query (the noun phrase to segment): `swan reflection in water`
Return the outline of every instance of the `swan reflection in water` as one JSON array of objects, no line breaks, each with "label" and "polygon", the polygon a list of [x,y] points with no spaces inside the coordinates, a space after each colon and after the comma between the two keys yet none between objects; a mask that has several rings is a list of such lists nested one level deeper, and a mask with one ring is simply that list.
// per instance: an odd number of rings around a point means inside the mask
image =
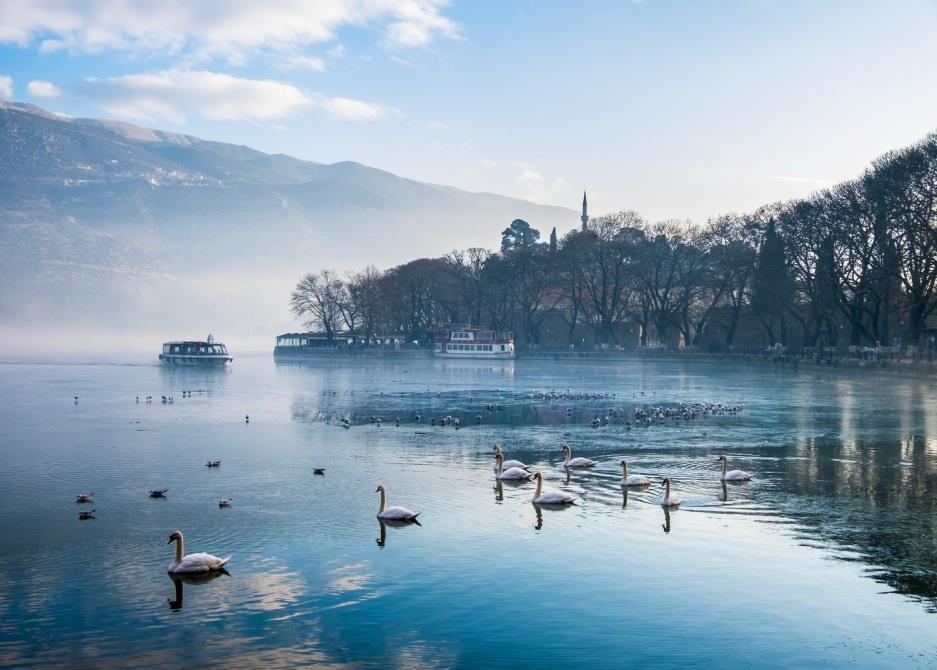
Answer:
[{"label": "swan reflection in water", "polygon": [[421,525],[421,524],[409,521],[395,520],[385,520],[379,518],[379,537],[375,539],[377,545],[381,550],[386,546],[387,536],[387,528],[401,528]]},{"label": "swan reflection in water", "polygon": [[664,517],[665,521],[662,525],[663,530],[665,534],[669,534],[671,530],[671,507],[663,506]]},{"label": "swan reflection in water", "polygon": [[181,609],[183,605],[183,584],[198,585],[202,585],[224,576],[230,576],[229,572],[223,568],[219,570],[206,573],[194,574],[187,574],[169,573],[169,577],[173,581],[175,589],[175,599],[166,598],[171,610],[176,611]]},{"label": "swan reflection in water", "polygon": [[504,497],[502,481],[499,478],[493,488],[495,493],[495,499],[496,503],[500,503],[503,501]]}]

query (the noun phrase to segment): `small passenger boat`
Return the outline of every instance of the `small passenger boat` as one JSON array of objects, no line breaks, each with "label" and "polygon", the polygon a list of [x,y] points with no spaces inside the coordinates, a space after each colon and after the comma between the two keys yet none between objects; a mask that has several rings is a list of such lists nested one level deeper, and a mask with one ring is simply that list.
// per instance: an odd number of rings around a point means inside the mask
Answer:
[{"label": "small passenger boat", "polygon": [[215,342],[211,334],[205,341],[173,341],[164,343],[159,359],[165,365],[190,366],[224,366],[233,360],[223,343]]}]

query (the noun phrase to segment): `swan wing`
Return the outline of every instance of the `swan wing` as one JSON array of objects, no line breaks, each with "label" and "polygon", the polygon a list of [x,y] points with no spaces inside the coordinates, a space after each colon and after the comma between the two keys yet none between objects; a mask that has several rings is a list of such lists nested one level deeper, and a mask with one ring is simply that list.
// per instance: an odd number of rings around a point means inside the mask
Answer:
[{"label": "swan wing", "polygon": [[540,496],[535,497],[534,502],[541,505],[560,504],[571,504],[575,499],[575,497],[567,493],[560,491],[544,491]]},{"label": "swan wing", "polygon": [[529,467],[521,461],[511,459],[504,462],[502,467],[506,470],[513,468],[518,468],[525,469]]},{"label": "swan wing", "polygon": [[519,467],[511,467],[501,473],[500,479],[528,479],[531,475],[525,470]]},{"label": "swan wing", "polygon": [[581,457],[577,457],[566,462],[566,467],[589,467],[593,466],[597,464],[597,462],[590,459],[585,458]]},{"label": "swan wing", "polygon": [[624,484],[627,486],[643,486],[648,485],[652,482],[645,476],[641,475],[630,475],[625,479]]},{"label": "swan wing", "polygon": [[177,562],[173,561],[170,565],[169,571],[176,573],[202,573],[221,569],[231,560],[231,556],[220,558],[211,554],[205,553],[195,553],[184,556],[181,561]]},{"label": "swan wing", "polygon": [[737,470],[733,470],[726,473],[723,479],[726,480],[738,481],[742,481],[751,479],[751,474],[745,471]]},{"label": "swan wing", "polygon": [[680,497],[672,494],[668,497],[664,497],[661,501],[661,505],[667,507],[673,507],[679,505],[681,501]]},{"label": "swan wing", "polygon": [[380,518],[394,520],[406,520],[415,519],[419,514],[403,506],[392,506],[387,508],[377,516]]}]

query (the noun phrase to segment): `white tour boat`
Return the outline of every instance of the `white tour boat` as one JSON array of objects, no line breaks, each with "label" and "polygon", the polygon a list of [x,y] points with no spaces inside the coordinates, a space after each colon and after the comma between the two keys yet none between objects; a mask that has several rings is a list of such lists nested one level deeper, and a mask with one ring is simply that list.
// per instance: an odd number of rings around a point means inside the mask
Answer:
[{"label": "white tour boat", "polygon": [[496,331],[484,328],[452,327],[434,338],[434,354],[439,357],[454,358],[499,359],[513,359],[515,355],[514,340],[513,333],[509,331]]},{"label": "white tour boat", "polygon": [[159,358],[164,364],[182,366],[224,366],[233,360],[223,343],[216,342],[210,334],[206,341],[173,341],[164,343]]}]

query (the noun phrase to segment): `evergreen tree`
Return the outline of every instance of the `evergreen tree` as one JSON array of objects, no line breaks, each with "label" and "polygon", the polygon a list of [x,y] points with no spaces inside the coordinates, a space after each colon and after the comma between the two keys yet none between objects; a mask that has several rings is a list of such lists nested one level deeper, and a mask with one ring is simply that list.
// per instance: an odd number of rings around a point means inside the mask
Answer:
[{"label": "evergreen tree", "polygon": [[551,232],[549,243],[549,250],[554,253],[557,249],[557,239],[556,228],[554,227]]}]

